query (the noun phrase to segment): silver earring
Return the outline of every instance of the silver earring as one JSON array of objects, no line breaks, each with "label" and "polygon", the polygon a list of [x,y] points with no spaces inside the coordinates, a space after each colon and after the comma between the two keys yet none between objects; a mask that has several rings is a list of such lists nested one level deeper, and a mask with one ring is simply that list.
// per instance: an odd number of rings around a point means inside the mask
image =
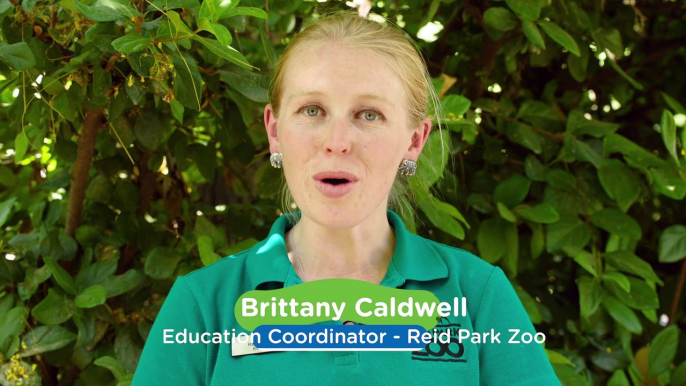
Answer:
[{"label": "silver earring", "polygon": [[276,152],[278,153],[272,153],[270,157],[270,162],[272,167],[275,168],[282,168],[282,153]]},{"label": "silver earring", "polygon": [[404,159],[401,163],[399,167],[399,170],[401,175],[406,175],[410,176],[415,175],[417,167],[417,163],[415,161],[408,159]]}]

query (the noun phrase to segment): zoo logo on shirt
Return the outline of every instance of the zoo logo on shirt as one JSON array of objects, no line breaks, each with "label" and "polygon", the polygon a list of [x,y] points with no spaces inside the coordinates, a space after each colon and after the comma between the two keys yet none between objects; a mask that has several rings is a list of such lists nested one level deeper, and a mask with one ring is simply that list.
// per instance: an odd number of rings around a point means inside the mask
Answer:
[{"label": "zoo logo on shirt", "polygon": [[435,340],[425,346],[424,349],[412,352],[411,360],[442,362],[449,362],[466,363],[467,359],[464,358],[465,350],[464,344],[458,339],[461,324],[457,323],[451,323],[449,318],[441,317],[438,324],[434,329],[435,333],[439,334],[447,332],[450,338],[446,341]]}]

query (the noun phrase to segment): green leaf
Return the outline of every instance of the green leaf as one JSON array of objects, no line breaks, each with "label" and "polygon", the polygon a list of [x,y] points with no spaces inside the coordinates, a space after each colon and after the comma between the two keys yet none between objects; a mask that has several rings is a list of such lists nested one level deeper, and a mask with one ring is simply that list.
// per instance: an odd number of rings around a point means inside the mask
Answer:
[{"label": "green leaf", "polygon": [[102,285],[106,290],[108,298],[121,295],[122,294],[128,292],[134,288],[144,279],[144,275],[135,269],[131,269],[124,274],[110,277],[103,282]]},{"label": "green leaf", "polygon": [[538,20],[542,7],[546,4],[540,0],[506,0],[507,5],[518,15],[522,15],[525,19],[530,20]]},{"label": "green leaf", "polygon": [[667,104],[674,112],[678,114],[682,114],[686,115],[686,108],[678,101],[667,94],[663,92],[661,94]]},{"label": "green leaf", "polygon": [[145,274],[154,279],[166,279],[172,276],[175,270],[177,265],[183,256],[176,248],[164,246],[157,246],[147,255],[144,268]]},{"label": "green leaf", "polygon": [[51,272],[53,277],[59,286],[66,292],[71,295],[76,295],[77,292],[73,277],[66,272],[53,258],[45,256],[44,259],[45,264]]},{"label": "green leaf", "polygon": [[197,241],[198,245],[198,249],[201,260],[204,266],[207,266],[221,259],[221,257],[214,252],[212,243],[212,239],[208,236],[200,236]]},{"label": "green leaf", "polygon": [[640,226],[634,218],[614,208],[606,208],[591,215],[590,220],[592,224],[609,232],[616,235],[631,238],[638,241],[641,237],[642,231]]},{"label": "green leaf", "polygon": [[[675,168],[676,169],[664,170],[666,169],[648,168],[649,178],[652,178],[653,190],[658,193],[679,201],[686,197],[686,182],[683,178],[681,171]],[[632,166],[636,167],[633,163]]]},{"label": "green leaf", "polygon": [[219,250],[227,245],[226,235],[225,235],[224,231],[216,227],[204,216],[200,216],[196,218],[196,222],[194,230],[194,234],[197,240],[201,236],[207,236],[211,238],[213,242],[213,250]]},{"label": "green leaf", "polygon": [[553,131],[560,126],[560,120],[559,118],[551,106],[547,103],[536,100],[526,100],[520,107],[517,113],[517,117],[543,130]]},{"label": "green leaf", "polygon": [[553,22],[544,20],[540,20],[539,24],[547,35],[556,42],[578,57],[581,55],[577,44],[573,37]]},{"label": "green leaf", "polygon": [[217,39],[220,43],[224,45],[228,45],[232,43],[232,38],[231,34],[226,27],[218,23],[211,23],[206,17],[201,17],[198,21],[198,28],[212,33]]},{"label": "green leaf", "polygon": [[585,377],[576,372],[575,369],[567,365],[553,364],[553,368],[557,377],[563,386],[588,386],[588,382],[587,382]]},{"label": "green leaf", "polygon": [[607,272],[602,277],[603,281],[612,282],[618,286],[624,291],[628,293],[631,291],[631,284],[627,276],[621,273],[617,272]]},{"label": "green leaf", "polygon": [[26,42],[22,42],[18,43],[0,46],[0,62],[4,62],[8,66],[15,71],[22,71],[35,66],[35,58],[33,53]]},{"label": "green leaf", "polygon": [[62,94],[66,92],[64,85],[60,80],[53,77],[48,76],[44,76],[41,83],[43,90],[51,95],[58,95]]},{"label": "green leaf", "polygon": [[256,102],[263,103],[267,103],[269,99],[268,91],[269,83],[268,79],[263,75],[240,68],[236,68],[227,66],[224,70],[219,71],[221,81],[227,84],[249,99]]},{"label": "green leaf", "polygon": [[82,308],[91,308],[105,303],[107,295],[107,291],[103,286],[99,285],[95,285],[90,287],[89,287],[78,295],[75,299],[74,303],[77,307]]},{"label": "green leaf", "polygon": [[255,17],[263,19],[268,19],[268,14],[263,10],[258,8],[250,7],[234,7],[236,8],[220,10],[219,13],[219,19],[223,19],[231,17],[240,15],[249,16]]},{"label": "green leaf", "polygon": [[605,137],[604,150],[609,156],[609,154],[618,152],[631,159],[635,163],[644,167],[663,167],[667,164],[656,155],[637,144],[618,134],[610,134]]},{"label": "green leaf", "polygon": [[587,72],[590,55],[590,51],[587,44],[579,44],[579,39],[576,39],[578,45],[580,49],[580,57],[573,55],[568,55],[567,62],[570,73],[574,79],[578,82],[583,82],[587,77]]},{"label": "green leaf", "polygon": [[2,14],[9,9],[13,7],[13,4],[8,1],[10,0],[3,0],[1,1],[0,2],[0,14]]},{"label": "green leaf", "polygon": [[471,105],[471,101],[467,98],[463,96],[454,94],[450,94],[445,97],[441,100],[443,111],[445,116],[441,118],[447,123],[461,121],[460,117],[468,111]]},{"label": "green leaf", "polygon": [[118,263],[118,258],[110,258],[110,259],[93,263],[84,268],[77,274],[76,281],[76,285],[80,292],[89,287],[96,285],[101,285],[113,275],[116,271]]},{"label": "green leaf", "polygon": [[533,324],[538,324],[542,322],[542,319],[538,305],[538,302],[525,290],[520,286],[513,286],[520,300]]},{"label": "green leaf", "polygon": [[686,386],[686,361],[684,361],[677,367],[672,376],[671,383],[672,381],[671,386]]},{"label": "green leaf", "polygon": [[433,197],[429,197],[424,199],[420,199],[418,202],[420,208],[431,222],[439,229],[459,239],[464,239],[465,235],[464,230],[454,217],[442,210],[438,208],[439,203],[450,206],[451,208],[455,208],[446,203],[443,203]]},{"label": "green leaf", "polygon": [[5,342],[10,340],[19,336],[23,330],[26,323],[29,312],[29,308],[20,306],[11,309],[5,313],[0,313],[0,345],[3,345]]},{"label": "green leaf", "polygon": [[191,55],[185,53],[181,54],[175,53],[173,56],[173,63],[176,74],[173,80],[173,91],[176,100],[184,106],[197,111],[200,110],[201,103],[200,99],[202,95],[202,80],[196,62]]},{"label": "green leaf", "polygon": [[517,219],[513,212],[504,204],[501,202],[497,202],[496,206],[499,213],[502,218],[511,223],[516,223]]},{"label": "green leaf", "polygon": [[493,201],[497,202],[501,202],[510,208],[511,208],[520,203],[525,199],[528,194],[532,181],[517,172],[511,176],[496,187],[493,197]]},{"label": "green leaf", "polygon": [[127,34],[123,36],[112,41],[112,45],[117,51],[121,53],[128,54],[135,52],[140,51],[144,49],[149,45],[151,41],[151,37],[144,37],[132,31]]},{"label": "green leaf", "polygon": [[610,59],[606,62],[619,74],[624,78],[634,87],[639,90],[644,90],[644,86],[640,83],[627,74],[616,62],[617,61]]},{"label": "green leaf", "polygon": [[536,24],[531,21],[527,20],[522,20],[522,29],[524,34],[531,43],[539,46],[545,49],[545,42],[543,37],[541,33]]},{"label": "green leaf", "polygon": [[592,254],[588,252],[582,248],[574,246],[566,246],[562,249],[567,255],[571,257],[583,268],[590,273],[595,277],[599,276],[598,275],[598,259]]},{"label": "green leaf", "polygon": [[216,6],[217,0],[205,0],[201,3],[198,15],[198,26],[200,19],[207,19],[212,22],[216,21],[218,20],[217,5]]},{"label": "green leaf", "polygon": [[632,253],[624,250],[613,251],[605,255],[605,259],[607,263],[621,271],[635,275],[663,286],[663,283],[654,272],[651,265]]},{"label": "green leaf", "polygon": [[671,325],[658,333],[652,340],[649,346],[648,356],[649,372],[650,375],[657,375],[665,371],[670,369],[670,366],[676,355],[679,338],[678,330],[676,325]]},{"label": "green leaf", "polygon": [[[166,15],[171,23],[172,28],[169,28],[169,23],[166,24],[168,30],[172,37],[189,36],[195,35],[192,30],[188,27],[177,12],[173,11],[169,11]],[[162,24],[158,30],[160,33],[160,28],[164,28],[164,24]]]},{"label": "green leaf", "polygon": [[609,197],[617,201],[618,206],[623,212],[627,212],[633,203],[638,199],[640,191],[640,186],[638,182],[638,176],[628,167],[621,161],[614,159],[609,159],[604,164],[597,172],[599,180]]},{"label": "green leaf", "polygon": [[245,57],[239,52],[229,45],[225,45],[216,40],[205,38],[195,35],[192,38],[200,43],[216,55],[241,67],[248,69],[252,69],[253,66],[250,65]]},{"label": "green leaf", "polygon": [[576,217],[561,217],[559,222],[547,225],[546,250],[550,253],[554,253],[561,250],[565,246],[576,246],[582,248],[590,241],[590,230],[587,225]]},{"label": "green leaf", "polygon": [[506,230],[507,222],[497,217],[493,217],[486,220],[480,225],[477,236],[477,246],[482,259],[490,263],[494,263],[501,259],[505,252],[505,243],[502,242],[506,237]]},{"label": "green leaf", "polygon": [[632,308],[639,310],[656,310],[659,306],[659,301],[655,289],[647,284],[645,281],[632,277],[626,277],[629,282],[630,289],[629,293],[617,283],[608,282],[605,286],[607,289],[623,303]]},{"label": "green leaf", "polygon": [[686,226],[680,225],[672,225],[663,231],[659,240],[659,261],[663,263],[671,263],[680,261],[686,257]]},{"label": "green leaf", "polygon": [[631,384],[625,374],[623,370],[616,370],[608,381],[607,386],[631,386]]},{"label": "green leaf", "polygon": [[622,325],[634,334],[641,334],[643,330],[641,322],[633,311],[615,298],[611,296],[603,296],[602,303],[604,307],[615,321]]},{"label": "green leaf", "polygon": [[580,161],[585,161],[590,163],[597,169],[601,168],[604,164],[605,160],[588,144],[586,142],[580,141],[573,137],[569,136],[565,138],[565,149],[569,151],[570,155],[574,156]]},{"label": "green leaf", "polygon": [[40,322],[47,325],[55,325],[60,324],[70,319],[74,311],[74,305],[71,299],[69,299],[59,293],[54,288],[49,288],[47,297],[46,297],[32,309],[31,313],[33,317]]},{"label": "green leaf", "polygon": [[539,134],[533,130],[531,126],[529,125],[518,122],[513,122],[507,125],[507,135],[509,139],[531,150],[536,154],[542,154],[542,146],[543,140]]},{"label": "green leaf", "polygon": [[269,64],[270,69],[277,63],[278,59],[277,55],[272,44],[269,40],[269,38],[265,32],[265,28],[263,24],[259,22],[259,29],[262,46]]},{"label": "green leaf", "polygon": [[518,23],[518,19],[516,17],[512,12],[505,8],[497,7],[490,7],[483,15],[486,25],[494,30],[504,32],[512,29],[516,27]]},{"label": "green leaf", "polygon": [[77,335],[60,326],[39,326],[25,335],[23,339],[24,342],[27,346],[27,348],[21,352],[21,357],[26,357],[61,348],[77,338]]},{"label": "green leaf", "polygon": [[184,9],[199,7],[200,5],[199,0],[156,0],[147,6],[146,11],[159,10],[163,10],[165,11],[173,9],[186,8]]},{"label": "green leaf", "polygon": [[164,131],[162,123],[160,119],[156,113],[152,111],[143,111],[137,118],[134,128],[135,135],[143,147],[149,150],[156,150],[162,143],[164,136]]},{"label": "green leaf", "polygon": [[416,194],[422,187],[416,185],[417,181],[424,181],[429,187],[437,182],[443,175],[447,163],[450,144],[450,134],[445,130],[440,130],[442,131],[431,133],[418,159],[417,174],[410,181],[410,185]]},{"label": "green leaf", "polygon": [[554,223],[558,221],[560,217],[557,211],[551,204],[545,202],[533,207],[529,207],[527,206],[514,208],[514,212],[519,216],[528,220],[533,221],[539,223],[544,223],[549,224]]},{"label": "green leaf", "polygon": [[127,374],[126,370],[122,366],[117,360],[116,358],[109,356],[102,356],[95,360],[93,363],[98,366],[103,367],[111,371],[117,380],[121,381]]},{"label": "green leaf", "polygon": [[675,120],[673,114],[669,110],[665,109],[662,114],[661,123],[661,133],[664,144],[672,158],[676,161],[677,165],[681,165],[677,154],[676,143],[676,125]]},{"label": "green leaf", "polygon": [[12,208],[17,199],[16,197],[10,197],[10,198],[0,203],[0,227],[2,227],[6,222],[9,218],[9,217],[12,212]]},{"label": "green leaf", "polygon": [[175,99],[170,100],[170,106],[172,113],[175,118],[179,123],[183,124],[183,122],[184,106]]},{"label": "green leaf", "polygon": [[579,296],[581,315],[587,317],[593,314],[597,309],[603,299],[603,293],[600,284],[595,280],[587,276],[582,276],[578,281]]},{"label": "green leaf", "polygon": [[98,0],[91,5],[86,5],[77,0],[73,0],[74,5],[87,17],[95,21],[102,22],[106,22],[142,16],[142,14],[135,10],[127,0]]},{"label": "green leaf", "polygon": [[561,364],[571,366],[575,366],[571,361],[561,354],[552,350],[545,349],[546,354],[551,364]]},{"label": "green leaf", "polygon": [[112,182],[108,177],[99,174],[92,179],[88,185],[86,192],[86,197],[90,200],[101,203],[106,204],[110,201],[113,190]]},{"label": "green leaf", "polygon": [[47,266],[42,267],[37,269],[29,266],[26,270],[25,279],[23,283],[19,284],[18,289],[18,293],[20,298],[25,301],[29,299],[35,292],[40,284],[47,280],[51,275],[51,274]]},{"label": "green leaf", "polygon": [[213,147],[213,142],[208,146],[204,146],[200,144],[194,144],[188,147],[192,158],[195,162],[200,172],[205,179],[210,180],[214,179],[217,165],[217,161],[216,152]]},{"label": "green leaf", "polygon": [[606,48],[615,55],[618,60],[624,56],[624,48],[619,30],[615,28],[599,28],[594,31],[594,35],[598,40],[600,44],[601,49]]},{"label": "green leaf", "polygon": [[519,237],[516,224],[511,223],[504,226],[505,230],[505,251],[502,259],[504,268],[512,277],[516,277],[518,272],[519,250]]}]

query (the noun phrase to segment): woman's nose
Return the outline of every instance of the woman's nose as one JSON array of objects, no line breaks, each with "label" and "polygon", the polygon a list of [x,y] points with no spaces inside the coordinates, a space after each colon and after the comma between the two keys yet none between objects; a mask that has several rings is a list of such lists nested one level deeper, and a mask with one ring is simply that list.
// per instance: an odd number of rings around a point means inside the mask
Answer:
[{"label": "woman's nose", "polygon": [[351,136],[353,135],[354,126],[347,117],[339,117],[341,118],[332,119],[329,125],[324,143],[324,152],[332,154],[349,154],[351,150],[352,144]]}]

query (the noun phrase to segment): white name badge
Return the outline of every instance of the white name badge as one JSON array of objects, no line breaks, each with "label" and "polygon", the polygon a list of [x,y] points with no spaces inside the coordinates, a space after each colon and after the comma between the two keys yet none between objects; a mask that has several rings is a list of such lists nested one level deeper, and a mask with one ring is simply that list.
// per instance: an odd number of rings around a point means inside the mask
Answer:
[{"label": "white name badge", "polygon": [[269,352],[278,351],[274,349],[257,349],[252,342],[252,335],[249,342],[241,342],[237,340],[231,341],[232,357],[248,355],[260,354]]}]

